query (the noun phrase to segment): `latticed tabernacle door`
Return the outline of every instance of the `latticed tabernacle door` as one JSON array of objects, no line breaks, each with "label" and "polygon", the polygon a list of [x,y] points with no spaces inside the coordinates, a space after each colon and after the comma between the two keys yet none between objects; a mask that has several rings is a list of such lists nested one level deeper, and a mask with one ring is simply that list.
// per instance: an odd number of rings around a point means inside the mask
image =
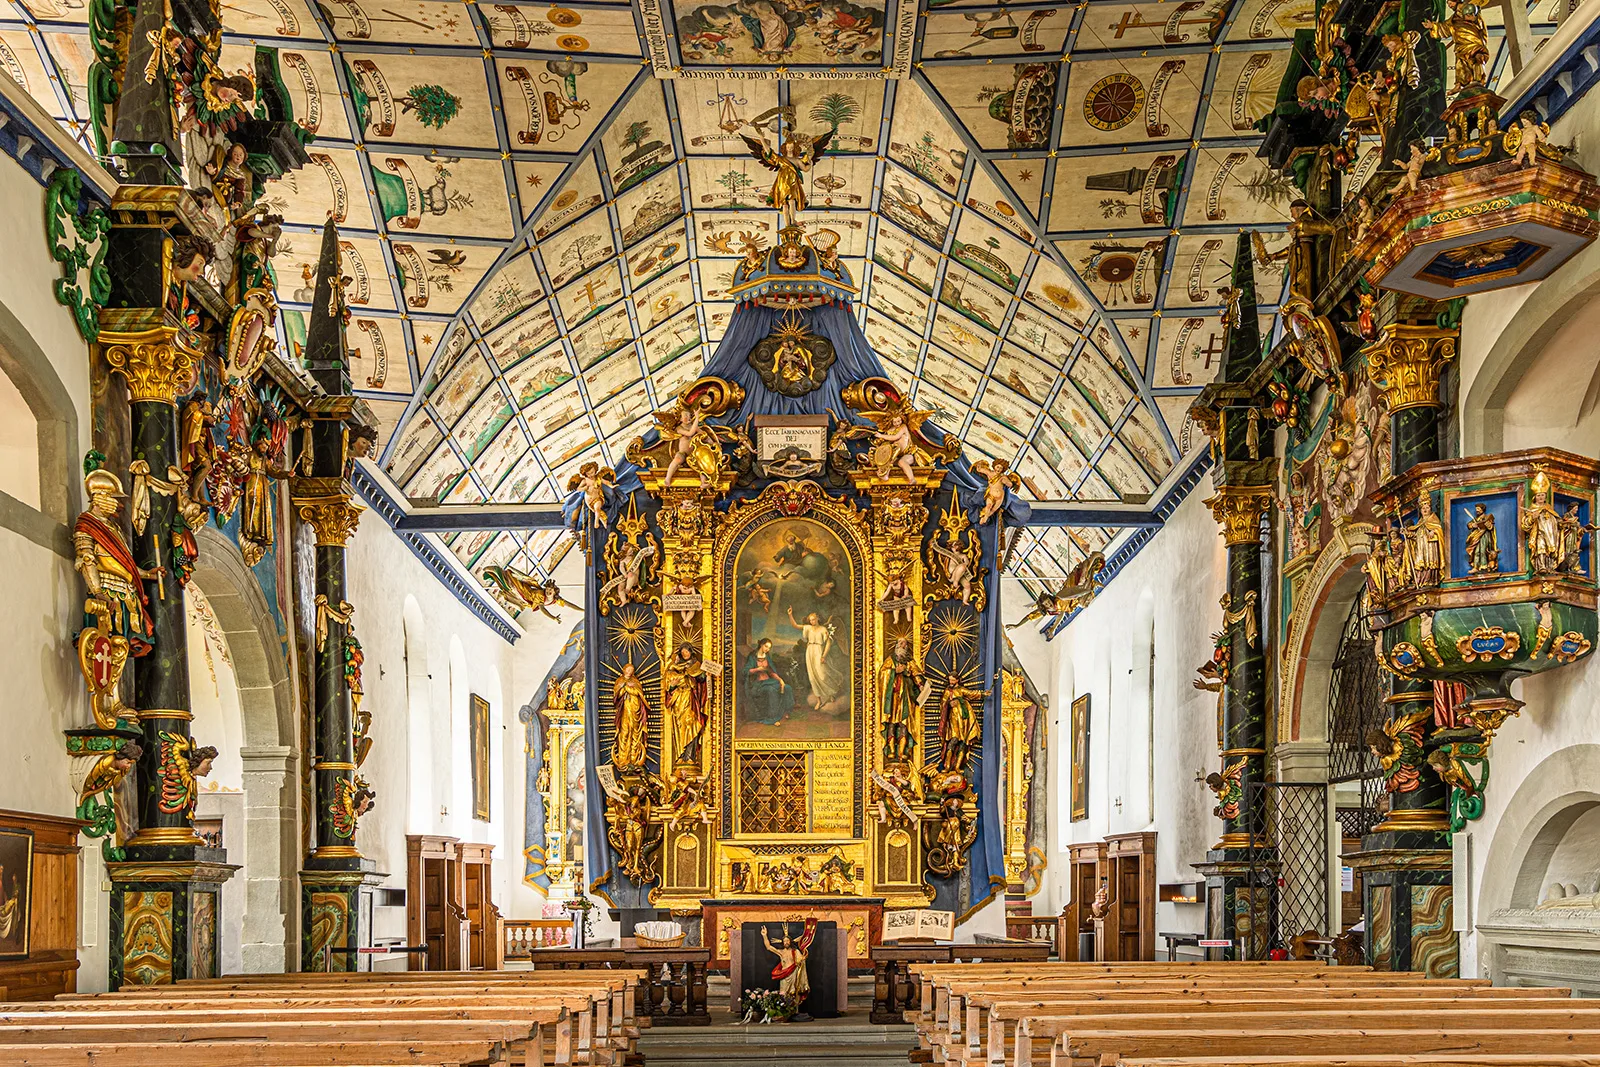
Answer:
[{"label": "latticed tabernacle door", "polygon": [[807,754],[802,751],[778,751],[765,750],[739,752],[739,833],[756,835],[809,833]]},{"label": "latticed tabernacle door", "polygon": [[1381,728],[1387,717],[1388,682],[1377,663],[1372,635],[1367,624],[1362,597],[1357,597],[1345,622],[1331,671],[1328,693],[1330,751],[1328,780],[1332,783],[1357,783],[1354,796],[1338,805],[1337,815],[1345,837],[1361,837],[1383,818],[1377,804],[1383,793],[1382,770],[1366,741],[1372,731]]},{"label": "latticed tabernacle door", "polygon": [[1290,950],[1294,939],[1305,933],[1319,938],[1330,936],[1328,918],[1328,786],[1320,782],[1304,783],[1247,783],[1247,811],[1251,813],[1249,872],[1258,924],[1264,919],[1264,928],[1252,929],[1250,936],[1240,935],[1244,959],[1263,959],[1274,949]]}]

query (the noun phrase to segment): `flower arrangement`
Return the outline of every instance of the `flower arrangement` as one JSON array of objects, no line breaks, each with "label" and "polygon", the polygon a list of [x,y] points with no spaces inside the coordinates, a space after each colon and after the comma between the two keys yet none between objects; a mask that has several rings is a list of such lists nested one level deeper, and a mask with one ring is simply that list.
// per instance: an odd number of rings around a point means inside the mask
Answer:
[{"label": "flower arrangement", "polygon": [[763,989],[746,989],[742,995],[743,1023],[759,1022],[764,1024],[775,1022],[786,1022],[798,1013],[798,1005],[793,998],[775,990]]}]

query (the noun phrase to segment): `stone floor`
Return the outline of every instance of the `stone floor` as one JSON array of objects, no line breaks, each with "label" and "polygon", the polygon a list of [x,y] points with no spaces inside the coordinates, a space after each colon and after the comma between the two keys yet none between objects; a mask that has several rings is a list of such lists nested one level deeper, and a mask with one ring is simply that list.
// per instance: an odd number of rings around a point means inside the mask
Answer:
[{"label": "stone floor", "polygon": [[911,1026],[883,1026],[870,1024],[871,977],[853,977],[849,984],[849,1008],[845,1016],[806,1023],[746,1024],[728,1013],[727,979],[714,975],[707,984],[712,1025],[705,1027],[653,1027],[642,1034],[639,1045],[648,1067],[685,1067],[718,1064],[734,1067],[810,1063],[839,1067],[886,1067],[907,1064],[907,1055],[916,1043]]}]

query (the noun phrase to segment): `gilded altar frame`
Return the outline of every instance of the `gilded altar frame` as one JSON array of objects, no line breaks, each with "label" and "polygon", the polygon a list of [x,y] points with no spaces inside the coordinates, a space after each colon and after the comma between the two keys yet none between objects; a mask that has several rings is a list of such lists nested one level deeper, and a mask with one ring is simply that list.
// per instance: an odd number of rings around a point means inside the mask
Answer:
[{"label": "gilded altar frame", "polygon": [[[908,552],[908,532],[914,541],[921,527],[880,529],[884,524],[847,497],[831,495],[812,480],[771,483],[755,497],[735,501],[713,521],[689,528],[675,522],[665,548],[668,559],[694,560],[705,589],[698,624],[690,625],[674,612],[664,610],[656,645],[664,664],[682,644],[696,644],[715,675],[700,765],[678,766],[670,721],[662,724],[660,778],[669,783],[681,773],[706,777],[705,812],[701,820],[669,828],[662,841],[661,883],[650,892],[656,906],[697,912],[704,897],[757,899],[778,890],[739,876],[739,871],[806,857],[812,866],[841,857],[856,874],[838,893],[884,897],[889,907],[926,907],[934,893],[924,880],[922,821],[937,818],[937,805],[919,794],[906,797],[918,819],[901,819],[899,809],[880,795],[884,764],[875,738],[881,737],[882,699],[879,670],[889,644],[900,634],[909,637],[918,663],[925,656],[925,619],[920,611],[895,627],[876,606],[885,593],[889,574],[900,569],[917,604],[922,603],[924,575],[914,548]],[[818,753],[836,749],[840,741],[812,739],[740,740],[735,729],[737,678],[741,660],[733,614],[738,587],[736,565],[741,548],[768,526],[801,519],[823,527],[839,540],[854,580],[849,601],[852,646],[848,651],[852,713],[848,748],[851,777],[849,831],[749,835],[738,828],[740,753],[770,751],[807,752],[808,788],[814,789]],[[940,476],[930,469],[920,485],[893,487],[916,508],[937,485]],[[909,771],[920,781],[927,744],[919,742]],[[679,503],[680,490],[664,494],[663,511],[672,511]]]}]

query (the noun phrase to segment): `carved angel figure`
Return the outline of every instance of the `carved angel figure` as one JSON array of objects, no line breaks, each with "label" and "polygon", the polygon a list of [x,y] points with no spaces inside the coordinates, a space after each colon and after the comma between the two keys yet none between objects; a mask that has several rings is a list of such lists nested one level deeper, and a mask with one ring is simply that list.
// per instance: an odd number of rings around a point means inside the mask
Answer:
[{"label": "carved angel figure", "polygon": [[702,488],[709,488],[719,471],[722,459],[716,432],[704,424],[704,413],[693,404],[680,403],[654,412],[661,438],[671,443],[671,452],[663,477],[663,485],[670,485],[677,472],[686,465],[698,477]]},{"label": "carved angel figure", "polygon": [[943,545],[934,540],[929,542],[928,547],[941,562],[947,582],[963,603],[971,603],[974,593],[975,569],[973,563],[966,553]]},{"label": "carved angel figure", "polygon": [[1369,731],[1366,741],[1368,748],[1378,760],[1385,780],[1385,790],[1391,793],[1406,793],[1416,790],[1420,783],[1420,768],[1424,761],[1422,744],[1424,723],[1433,717],[1432,704],[1420,709],[1392,719],[1382,726]]},{"label": "carved angel figure", "polygon": [[1221,773],[1213,772],[1207,776],[1206,783],[1217,798],[1218,802],[1213,811],[1214,815],[1225,820],[1238,819],[1243,793],[1241,779],[1248,760],[1242,757],[1226,765]]},{"label": "carved angel figure", "polygon": [[589,522],[595,525],[604,525],[607,487],[616,485],[616,473],[609,467],[591,461],[583,464],[577,473],[570,477],[566,487],[568,492],[583,491],[583,508],[573,516],[575,525],[579,524],[578,518],[586,509]]},{"label": "carved angel figure", "polygon": [[992,460],[980,460],[972,464],[972,472],[986,479],[983,504],[978,524],[985,525],[1004,507],[1007,490],[1019,490],[1023,487],[1020,477],[1010,469],[1008,460],[997,458]]},{"label": "carved angel figure", "polygon": [[191,818],[198,793],[198,778],[208,775],[219,750],[211,746],[194,747],[193,739],[170,731],[161,730],[158,734],[160,745],[158,771],[161,783],[158,809],[165,814],[180,814],[187,818]]},{"label": "carved angel figure", "polygon": [[639,600],[644,589],[653,579],[655,570],[653,562],[659,551],[659,546],[653,534],[645,533],[641,542],[630,549],[618,545],[615,540],[606,549],[607,564],[614,576],[600,590],[599,600],[603,607],[608,602],[626,603]]},{"label": "carved angel figure", "polygon": [[1519,136],[1513,161],[1519,165],[1532,165],[1538,162],[1540,146],[1548,144],[1549,125],[1538,120],[1532,111],[1525,111],[1519,116],[1515,128]]},{"label": "carved angel figure", "polygon": [[833,135],[832,129],[815,136],[802,135],[790,128],[783,137],[776,152],[769,147],[764,136],[759,139],[741,135],[752,156],[775,174],[769,197],[770,206],[783,213],[787,227],[796,225],[796,214],[807,207],[803,176],[824,152]]},{"label": "carved angel figure", "polygon": [[492,566],[484,568],[483,577],[494,584],[509,601],[520,609],[536,610],[557,622],[561,621],[560,617],[549,610],[550,605],[560,605],[580,610],[577,605],[564,600],[555,581],[551,578],[541,582],[533,576],[511,567]]}]

